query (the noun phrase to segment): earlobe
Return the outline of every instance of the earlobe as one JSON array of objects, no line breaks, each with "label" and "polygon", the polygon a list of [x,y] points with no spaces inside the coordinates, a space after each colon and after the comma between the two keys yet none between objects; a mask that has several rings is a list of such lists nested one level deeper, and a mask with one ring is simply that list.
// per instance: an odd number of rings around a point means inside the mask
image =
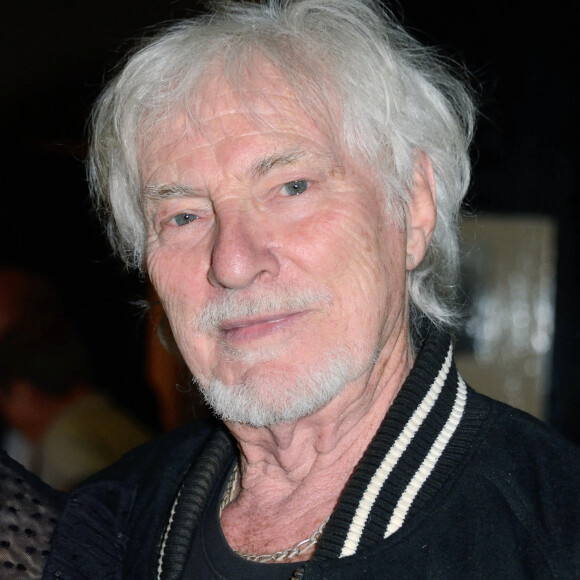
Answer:
[{"label": "earlobe", "polygon": [[407,254],[406,265],[407,270],[413,270],[422,260],[426,253],[434,232],[437,214],[436,205],[436,192],[434,175],[431,162],[425,153],[419,153],[416,158],[415,163],[413,184],[409,203],[407,209],[407,245],[406,250]]}]

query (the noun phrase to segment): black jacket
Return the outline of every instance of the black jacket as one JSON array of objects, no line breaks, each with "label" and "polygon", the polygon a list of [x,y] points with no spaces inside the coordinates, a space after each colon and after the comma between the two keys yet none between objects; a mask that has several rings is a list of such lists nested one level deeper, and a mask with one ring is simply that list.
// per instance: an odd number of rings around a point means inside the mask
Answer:
[{"label": "black jacket", "polygon": [[[393,578],[402,579],[515,579],[580,578],[580,450],[543,424],[525,414],[475,393],[464,384],[454,368],[450,338],[432,329],[411,372],[342,495],[310,561],[296,566],[296,578],[313,579]],[[203,423],[186,426],[141,447],[73,493],[59,521],[44,578],[68,580],[179,578],[189,551],[191,536],[206,505],[207,497],[236,459],[236,446],[223,427]]]}]

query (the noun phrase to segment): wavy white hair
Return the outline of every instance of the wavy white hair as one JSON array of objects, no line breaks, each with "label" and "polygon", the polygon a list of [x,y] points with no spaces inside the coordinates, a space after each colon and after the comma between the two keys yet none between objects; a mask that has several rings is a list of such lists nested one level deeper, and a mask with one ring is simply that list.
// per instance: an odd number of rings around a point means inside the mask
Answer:
[{"label": "wavy white hair", "polygon": [[455,292],[458,263],[457,224],[461,203],[468,187],[470,172],[468,149],[472,137],[475,113],[473,102],[465,83],[431,50],[418,43],[373,0],[265,0],[260,3],[224,2],[211,14],[175,23],[148,40],[130,56],[119,74],[104,91],[94,108],[88,168],[92,194],[104,219],[112,245],[128,265],[143,268],[147,237],[139,163],[143,145],[169,127],[176,114],[186,112],[194,124],[209,78],[219,77],[241,92],[252,87],[252,79],[261,74],[256,63],[267,60],[287,81],[301,105],[352,157],[363,162],[374,172],[396,217],[402,221],[411,190],[416,155],[426,153],[434,169],[437,192],[437,226],[426,257],[409,276],[410,312],[415,325],[425,316],[440,326],[452,326],[457,319]]}]

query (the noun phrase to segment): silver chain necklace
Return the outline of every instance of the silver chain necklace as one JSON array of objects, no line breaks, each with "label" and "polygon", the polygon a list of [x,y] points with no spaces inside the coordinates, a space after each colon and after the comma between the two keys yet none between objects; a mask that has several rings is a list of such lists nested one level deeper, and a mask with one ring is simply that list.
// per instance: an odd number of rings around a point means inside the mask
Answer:
[{"label": "silver chain necklace", "polygon": [[[299,542],[292,547],[283,550],[268,554],[254,554],[246,553],[234,550],[237,554],[249,561],[259,563],[278,562],[296,557],[306,552],[315,546],[318,542],[321,535],[329,520],[330,515],[310,537]],[[225,494],[220,505],[220,516],[227,505],[234,499],[237,488],[239,477],[239,469],[237,463],[229,479]]]},{"label": "silver chain necklace", "polygon": [[277,562],[298,556],[306,552],[316,545],[329,519],[328,517],[312,535],[308,538],[299,542],[293,547],[280,551],[269,554],[251,554],[240,552],[235,550],[237,554],[250,561],[260,563]]}]

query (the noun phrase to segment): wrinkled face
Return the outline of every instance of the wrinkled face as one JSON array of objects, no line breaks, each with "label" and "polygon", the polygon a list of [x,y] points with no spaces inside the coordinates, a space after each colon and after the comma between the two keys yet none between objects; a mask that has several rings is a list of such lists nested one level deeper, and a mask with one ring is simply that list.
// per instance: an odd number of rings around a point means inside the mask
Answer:
[{"label": "wrinkled face", "polygon": [[[179,348],[213,407],[226,419],[260,425],[295,420],[316,410],[351,384],[368,379],[377,356],[402,328],[406,310],[405,265],[405,234],[388,219],[381,194],[375,190],[370,174],[343,154],[339,158],[332,143],[298,105],[292,93],[276,75],[270,73],[247,95],[244,108],[228,86],[209,85],[199,128],[188,127],[184,117],[145,151],[142,167],[149,231],[146,267],[163,304]],[[258,123],[246,115],[248,102],[265,122]]]}]

